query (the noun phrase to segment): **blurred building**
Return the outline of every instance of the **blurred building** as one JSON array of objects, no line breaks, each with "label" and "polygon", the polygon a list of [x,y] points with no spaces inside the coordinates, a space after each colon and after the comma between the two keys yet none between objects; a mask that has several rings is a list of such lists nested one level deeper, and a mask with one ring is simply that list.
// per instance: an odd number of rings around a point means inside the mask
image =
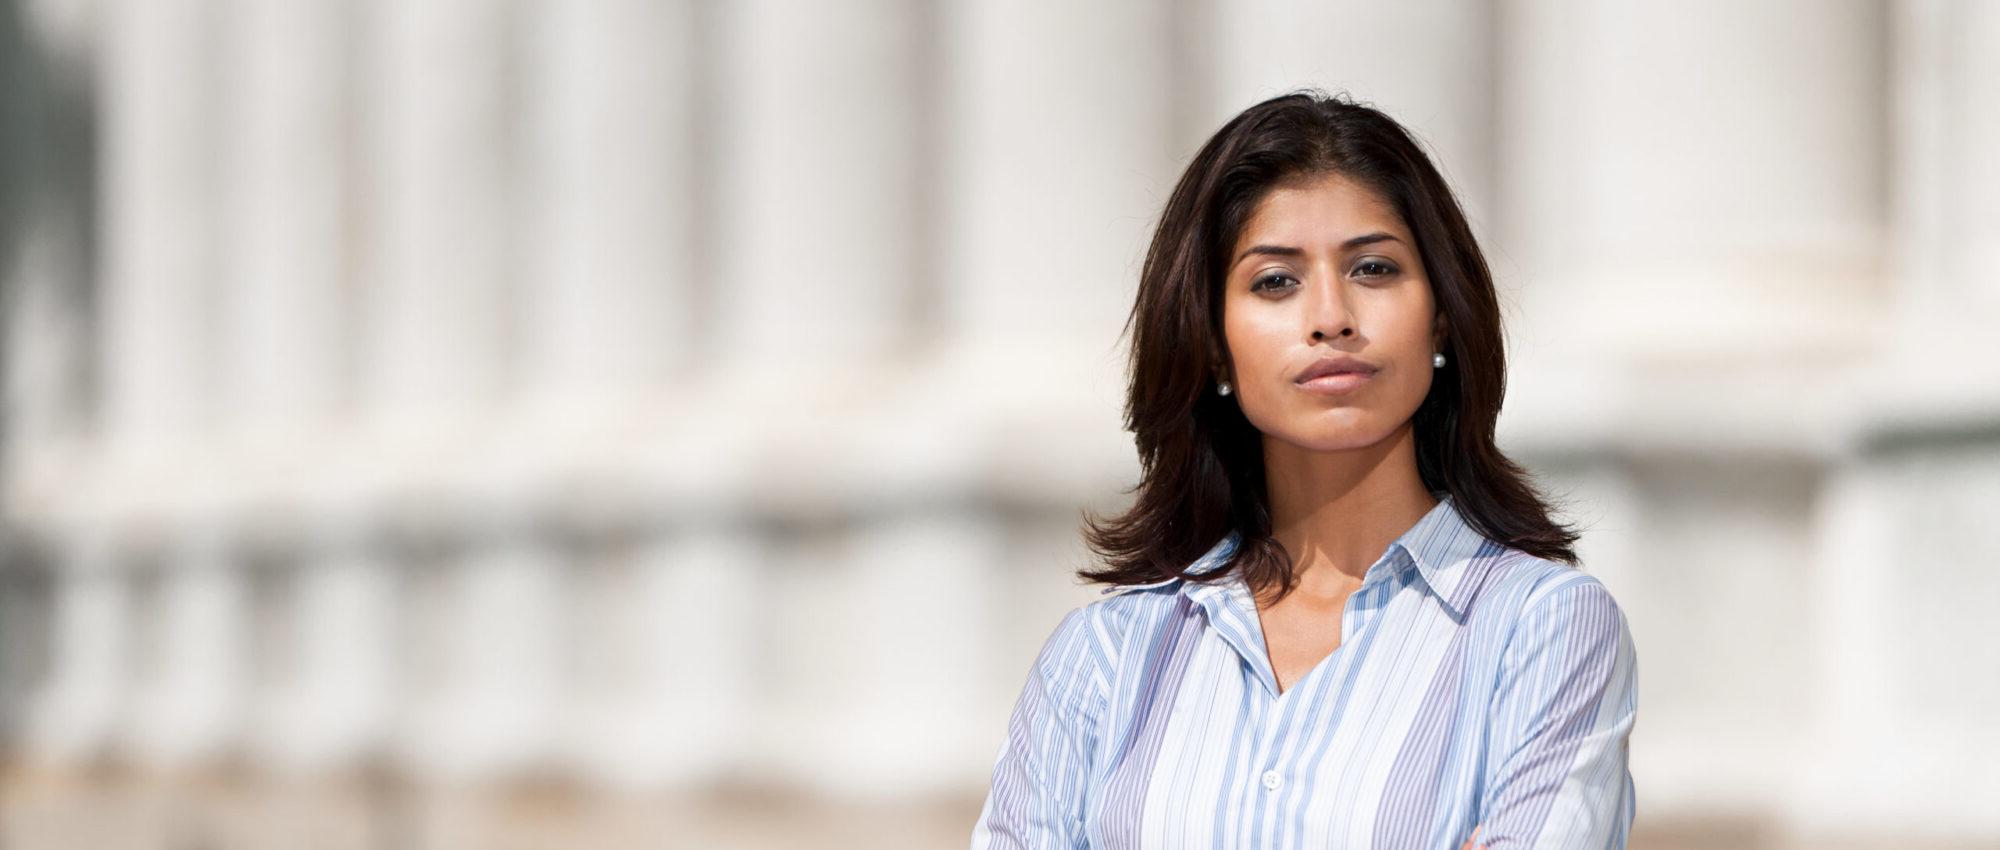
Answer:
[{"label": "blurred building", "polygon": [[5,282],[5,419],[0,421],[0,846],[156,847],[317,846],[933,846],[966,838],[1028,660],[1065,610],[1095,595],[1074,583],[1079,509],[1116,510],[1138,471],[1120,422],[1123,323],[1155,214],[1199,143],[1242,107],[1301,85],[1353,92],[1417,128],[1464,197],[1499,277],[1513,348],[1503,439],[1584,529],[1584,560],[1625,606],[1640,649],[1642,701],[1633,743],[1641,847],[2000,847],[2000,645],[1991,636],[2000,458],[2000,4],[1969,0],[1694,2],[925,2],[14,0],[0,4],[0,278]]}]

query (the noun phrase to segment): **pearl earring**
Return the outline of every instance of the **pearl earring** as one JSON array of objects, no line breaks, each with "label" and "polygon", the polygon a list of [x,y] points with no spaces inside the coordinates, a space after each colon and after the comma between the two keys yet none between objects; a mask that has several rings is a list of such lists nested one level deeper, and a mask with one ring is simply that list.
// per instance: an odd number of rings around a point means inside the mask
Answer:
[{"label": "pearl earring", "polygon": [[1445,355],[1441,353],[1435,353],[1433,357],[1433,364],[1434,368],[1441,368],[1445,365],[1446,361]]},{"label": "pearl earring", "polygon": [[1217,391],[1220,396],[1227,396],[1231,394],[1231,384],[1227,381],[1219,381]]}]

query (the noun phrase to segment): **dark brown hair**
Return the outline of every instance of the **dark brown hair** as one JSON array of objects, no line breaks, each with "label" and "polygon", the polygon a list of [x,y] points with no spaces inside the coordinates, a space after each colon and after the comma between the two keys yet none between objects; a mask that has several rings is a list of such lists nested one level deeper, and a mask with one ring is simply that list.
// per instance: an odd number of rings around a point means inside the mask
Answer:
[{"label": "dark brown hair", "polygon": [[1124,330],[1132,336],[1124,426],[1135,436],[1142,472],[1135,503],[1123,514],[1103,520],[1084,512],[1084,540],[1106,566],[1078,571],[1088,581],[1124,586],[1184,576],[1182,571],[1231,530],[1240,541],[1225,564],[1198,577],[1211,581],[1239,572],[1250,587],[1288,593],[1296,581],[1289,558],[1272,533],[1260,434],[1232,400],[1216,394],[1210,359],[1226,353],[1220,309],[1227,254],[1254,208],[1272,188],[1297,178],[1333,172],[1372,188],[1393,205],[1413,234],[1438,307],[1445,317],[1447,365],[1434,371],[1432,387],[1412,419],[1419,476],[1434,496],[1450,495],[1465,520],[1490,539],[1540,557],[1575,565],[1575,532],[1555,522],[1527,472],[1495,447],[1495,429],[1507,378],[1499,305],[1488,266],[1453,192],[1410,133],[1378,109],[1308,88],[1257,103],[1228,122],[1196,153],[1165,206],[1143,265],[1136,300]]}]

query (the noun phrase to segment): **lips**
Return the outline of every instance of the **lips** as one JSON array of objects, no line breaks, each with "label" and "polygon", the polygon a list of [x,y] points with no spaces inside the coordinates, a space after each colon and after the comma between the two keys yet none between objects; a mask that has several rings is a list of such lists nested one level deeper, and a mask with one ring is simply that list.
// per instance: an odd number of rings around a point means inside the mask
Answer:
[{"label": "lips", "polygon": [[1320,358],[1295,377],[1295,382],[1303,384],[1316,378],[1338,375],[1353,374],[1365,378],[1379,370],[1377,366],[1345,354]]}]

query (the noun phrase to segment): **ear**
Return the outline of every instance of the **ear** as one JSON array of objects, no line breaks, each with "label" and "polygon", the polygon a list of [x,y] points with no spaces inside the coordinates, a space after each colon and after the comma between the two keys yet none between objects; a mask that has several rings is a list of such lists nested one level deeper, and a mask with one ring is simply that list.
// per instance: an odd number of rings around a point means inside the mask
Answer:
[{"label": "ear", "polygon": [[1448,321],[1443,311],[1439,310],[1436,315],[1433,323],[1432,348],[1434,352],[1442,352],[1449,335]]}]

